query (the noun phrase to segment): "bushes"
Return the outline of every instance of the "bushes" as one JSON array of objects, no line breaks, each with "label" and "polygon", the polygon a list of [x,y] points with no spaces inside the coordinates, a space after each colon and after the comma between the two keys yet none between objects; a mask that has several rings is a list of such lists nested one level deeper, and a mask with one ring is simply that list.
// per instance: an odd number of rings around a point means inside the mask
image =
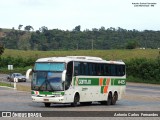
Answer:
[{"label": "bushes", "polygon": [[16,57],[7,56],[9,57],[4,57],[0,58],[0,68],[4,68],[8,66],[9,65],[13,65],[15,67],[23,67],[30,66],[34,65],[34,63],[36,59],[34,58],[30,58],[32,57],[28,58]]},{"label": "bushes", "polygon": [[143,79],[143,81],[152,81],[150,82],[155,81],[160,82],[160,59],[158,58],[153,60],[149,59],[142,58],[144,59],[131,59],[131,60],[126,62],[127,75],[129,76],[133,76],[134,77]]},{"label": "bushes", "polygon": [[[126,63],[127,77],[129,79],[132,81],[133,81],[137,82],[141,80],[141,82],[159,83],[160,83],[160,58],[154,59],[148,59],[144,58],[138,59],[132,59],[125,62]],[[29,58],[15,57],[7,56],[9,57],[1,57],[0,60],[0,73],[8,73],[8,65],[11,64],[14,66],[14,70],[11,72],[18,72],[25,73],[27,69],[32,68],[33,65],[37,58],[27,57]]]},{"label": "bushes", "polygon": [[9,56],[7,57],[1,57],[0,60],[0,73],[8,73],[11,71],[8,71],[8,65],[13,65],[13,71],[11,72],[16,72],[25,73],[27,69],[32,68],[32,66],[33,66],[36,59],[34,58],[29,57],[31,58],[14,57]]},{"label": "bushes", "polygon": [[5,74],[18,73],[26,74],[26,71],[31,68],[34,68],[32,66],[29,66],[25,67],[21,68],[23,67],[19,68],[20,67],[14,67],[14,69],[10,71],[10,70],[7,69],[9,68],[0,68],[0,72],[1,74]]}]

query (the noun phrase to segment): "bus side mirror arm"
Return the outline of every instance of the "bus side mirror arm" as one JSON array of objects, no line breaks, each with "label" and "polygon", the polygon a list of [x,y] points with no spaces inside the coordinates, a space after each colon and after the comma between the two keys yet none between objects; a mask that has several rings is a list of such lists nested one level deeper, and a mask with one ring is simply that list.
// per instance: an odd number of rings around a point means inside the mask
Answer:
[{"label": "bus side mirror arm", "polygon": [[30,76],[31,73],[35,71],[32,69],[28,69],[26,73],[26,78],[27,80],[31,79]]},{"label": "bus side mirror arm", "polygon": [[62,73],[62,81],[64,82],[66,78],[66,71],[65,69]]}]

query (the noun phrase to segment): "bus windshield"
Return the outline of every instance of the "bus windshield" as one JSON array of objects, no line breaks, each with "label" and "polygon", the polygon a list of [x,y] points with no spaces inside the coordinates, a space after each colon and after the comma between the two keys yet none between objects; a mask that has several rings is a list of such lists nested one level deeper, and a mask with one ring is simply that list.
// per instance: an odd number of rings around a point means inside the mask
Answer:
[{"label": "bus windshield", "polygon": [[59,91],[63,90],[62,77],[62,73],[65,68],[65,63],[36,63],[35,65],[32,81],[32,90],[50,91]]}]

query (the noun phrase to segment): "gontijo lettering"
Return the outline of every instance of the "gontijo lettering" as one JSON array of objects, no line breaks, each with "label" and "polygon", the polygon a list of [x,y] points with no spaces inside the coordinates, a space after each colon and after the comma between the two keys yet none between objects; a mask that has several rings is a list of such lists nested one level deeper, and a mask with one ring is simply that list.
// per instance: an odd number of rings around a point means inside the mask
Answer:
[{"label": "gontijo lettering", "polygon": [[80,78],[79,83],[80,84],[91,84],[91,80],[81,80]]}]

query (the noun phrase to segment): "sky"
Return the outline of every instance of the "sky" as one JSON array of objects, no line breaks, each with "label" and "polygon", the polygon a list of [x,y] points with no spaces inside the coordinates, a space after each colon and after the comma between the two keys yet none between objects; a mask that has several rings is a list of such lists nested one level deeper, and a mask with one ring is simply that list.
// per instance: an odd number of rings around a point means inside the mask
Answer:
[{"label": "sky", "polygon": [[[80,25],[82,30],[96,28],[98,29],[102,27],[108,28],[112,27],[116,28],[120,27],[124,29],[132,30],[134,29],[142,31],[145,30],[160,30],[160,0],[0,0],[0,28],[13,28],[18,29],[19,24],[23,25],[22,30],[25,26],[30,25],[35,29],[33,30],[39,30],[40,27],[45,26],[50,29],[73,30],[76,26]],[[153,7],[149,6],[150,7],[135,7],[133,3],[139,3],[136,5],[143,5],[140,3],[145,3],[148,5],[148,3],[156,3]]]}]

